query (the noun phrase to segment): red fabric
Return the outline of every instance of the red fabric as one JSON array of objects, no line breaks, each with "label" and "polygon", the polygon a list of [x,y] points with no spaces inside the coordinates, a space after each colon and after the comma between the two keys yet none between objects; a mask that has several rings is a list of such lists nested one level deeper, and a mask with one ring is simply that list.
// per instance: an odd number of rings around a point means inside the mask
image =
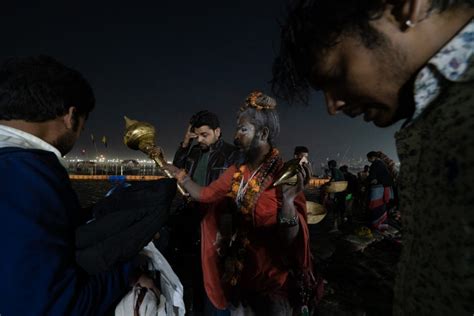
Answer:
[{"label": "red fabric", "polygon": [[[248,290],[264,294],[287,296],[286,289],[286,283],[288,275],[288,264],[284,265],[284,259],[294,267],[298,267],[306,271],[311,269],[311,264],[308,227],[306,223],[306,201],[302,191],[295,200],[295,205],[300,222],[300,231],[292,246],[285,251],[278,239],[277,222],[277,209],[282,205],[277,193],[277,189],[270,187],[265,190],[258,199],[254,215],[254,230],[249,234],[250,244],[247,251],[247,256],[242,274],[242,278],[239,284],[243,291]],[[218,236],[219,210],[222,210],[222,204],[218,205],[230,191],[233,174],[237,171],[236,167],[232,166],[216,180],[201,190],[200,202],[213,203],[202,221],[202,263],[205,287],[209,298],[216,307],[222,309],[227,307],[228,303],[221,280],[222,271],[219,270],[219,263],[222,259],[218,257],[216,246],[216,236]],[[244,182],[250,177],[250,172],[245,167]]]},{"label": "red fabric", "polygon": [[368,207],[370,210],[373,209],[380,207],[390,202],[390,200],[392,196],[391,189],[392,191],[391,187],[384,187],[383,190],[382,196],[378,197],[380,198],[372,199],[370,201]]}]

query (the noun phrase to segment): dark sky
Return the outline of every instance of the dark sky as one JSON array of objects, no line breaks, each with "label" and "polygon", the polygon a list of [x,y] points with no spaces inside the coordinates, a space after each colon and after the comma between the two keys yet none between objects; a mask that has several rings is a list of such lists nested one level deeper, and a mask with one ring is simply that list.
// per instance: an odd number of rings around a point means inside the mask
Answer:
[{"label": "dark sky", "polygon": [[[83,73],[95,90],[97,106],[87,123],[86,129],[75,148],[68,156],[80,156],[80,150],[85,147],[90,158],[96,154],[89,135],[93,133],[98,140],[106,134],[110,146],[106,149],[99,142],[98,151],[109,156],[145,158],[143,154],[131,151],[122,144],[123,115],[152,123],[158,129],[158,144],[164,148],[167,157],[171,157],[184,134],[190,116],[195,112],[205,109],[215,112],[220,118],[225,140],[231,141],[235,126],[236,111],[251,90],[257,89],[270,93],[271,66],[278,46],[278,19],[283,17],[283,0],[183,1],[125,2],[128,4],[77,1],[73,2],[32,1],[28,2],[12,1],[3,3],[0,15],[1,61],[7,56],[48,54]],[[396,159],[393,135],[399,125],[385,129],[380,129],[359,119],[351,119],[342,115],[331,117],[327,113],[320,93],[315,93],[309,107],[288,105],[280,101],[278,106],[281,122],[281,133],[278,144],[285,157],[289,158],[295,145],[306,145],[310,150],[312,159],[318,164],[328,158],[363,157],[370,150],[382,150]]]}]

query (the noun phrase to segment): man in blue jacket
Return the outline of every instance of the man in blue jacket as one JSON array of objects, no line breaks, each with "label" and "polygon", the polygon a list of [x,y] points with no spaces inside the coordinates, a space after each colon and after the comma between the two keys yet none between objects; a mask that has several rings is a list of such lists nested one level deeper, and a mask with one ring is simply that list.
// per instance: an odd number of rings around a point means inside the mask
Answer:
[{"label": "man in blue jacket", "polygon": [[7,60],[0,69],[0,224],[0,246],[3,255],[0,261],[0,314],[5,315],[86,315],[103,314],[117,303],[137,278],[136,270],[130,262],[118,264],[106,272],[90,276],[75,263],[75,229],[87,219],[71,186],[66,170],[63,166],[63,156],[70,151],[83,129],[85,121],[95,105],[95,98],[90,86],[80,73],[63,65],[52,58],[45,56],[38,57],[16,58]]}]

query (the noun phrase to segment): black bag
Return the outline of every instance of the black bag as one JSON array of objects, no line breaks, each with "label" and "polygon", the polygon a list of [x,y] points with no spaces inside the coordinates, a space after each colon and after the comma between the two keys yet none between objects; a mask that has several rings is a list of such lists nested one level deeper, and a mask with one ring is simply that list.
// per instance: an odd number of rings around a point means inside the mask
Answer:
[{"label": "black bag", "polygon": [[125,261],[134,257],[145,245],[149,243],[168,219],[170,207],[176,192],[176,181],[171,179],[163,179],[156,181],[140,182],[118,190],[94,206],[93,211],[95,219],[88,223],[77,228],[76,233],[76,260],[79,265],[90,274],[96,274],[107,270],[116,263]]}]

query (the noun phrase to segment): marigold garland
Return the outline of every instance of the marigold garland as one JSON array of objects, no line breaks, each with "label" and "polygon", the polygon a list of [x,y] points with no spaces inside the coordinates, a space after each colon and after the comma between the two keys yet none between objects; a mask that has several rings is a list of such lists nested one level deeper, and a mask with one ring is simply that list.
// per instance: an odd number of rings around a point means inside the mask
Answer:
[{"label": "marigold garland", "polygon": [[[272,149],[272,151],[268,154],[259,170],[252,179],[248,182],[248,186],[237,208],[238,211],[236,237],[229,249],[228,255],[225,259],[223,281],[233,287],[237,285],[240,279],[240,274],[244,268],[244,264],[247,246],[251,245],[247,235],[254,224],[254,213],[257,201],[263,191],[270,186],[275,174],[281,166],[282,162],[277,149]],[[232,177],[231,190],[229,196],[235,200],[238,194],[241,182],[243,178],[246,166],[242,164]]]}]

